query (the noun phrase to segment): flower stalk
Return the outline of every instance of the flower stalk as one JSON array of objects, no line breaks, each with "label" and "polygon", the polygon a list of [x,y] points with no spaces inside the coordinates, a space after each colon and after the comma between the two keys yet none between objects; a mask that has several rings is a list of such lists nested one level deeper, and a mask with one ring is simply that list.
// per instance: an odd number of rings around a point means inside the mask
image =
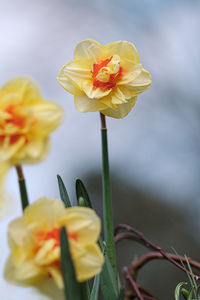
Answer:
[{"label": "flower stalk", "polygon": [[116,257],[115,250],[114,235],[113,222],[112,207],[111,192],[110,183],[109,164],[108,149],[107,136],[107,132],[106,121],[105,116],[101,113],[100,112],[101,126],[101,130],[102,152],[102,175],[103,197],[103,210],[104,232],[104,236],[106,244],[106,250],[112,266],[112,267],[117,279]]},{"label": "flower stalk", "polygon": [[26,184],[23,172],[22,167],[21,165],[16,165],[16,169],[18,178],[19,187],[21,199],[21,201],[23,212],[24,210],[29,204],[28,196],[26,188]]}]

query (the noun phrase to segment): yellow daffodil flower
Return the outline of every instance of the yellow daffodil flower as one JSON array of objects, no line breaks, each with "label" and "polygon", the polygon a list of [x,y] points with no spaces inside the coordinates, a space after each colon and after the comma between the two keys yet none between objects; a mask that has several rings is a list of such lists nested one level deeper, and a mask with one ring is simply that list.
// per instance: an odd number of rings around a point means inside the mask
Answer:
[{"label": "yellow daffodil flower", "polygon": [[66,90],[74,95],[74,100],[77,110],[84,112],[92,112],[99,111],[103,114],[115,118],[123,118],[130,112],[136,101],[137,95],[148,89],[150,87],[152,79],[150,73],[145,70],[139,62],[138,52],[133,44],[126,41],[118,41],[104,46],[95,40],[87,39],[77,45],[74,52],[74,61],[71,61],[62,67],[58,74],[58,81]]},{"label": "yellow daffodil flower", "polygon": [[91,208],[77,207],[65,208],[61,201],[52,199],[42,198],[26,208],[22,217],[15,220],[10,223],[8,233],[9,243],[11,250],[11,254],[6,264],[5,271],[5,278],[12,283],[25,285],[36,284],[43,278],[48,277],[53,278],[59,288],[63,288],[63,283],[60,264],[60,231],[62,226],[65,226],[68,234],[69,243],[77,279],[80,283],[94,276],[100,272],[104,262],[104,258],[97,243],[100,232],[100,219]]},{"label": "yellow daffodil flower", "polygon": [[56,104],[50,101],[44,100],[42,98],[38,86],[31,80],[27,78],[19,78],[21,77],[8,81],[0,90],[0,182],[1,182],[9,168],[17,164],[32,163],[38,162],[45,158],[49,148],[49,134],[59,126],[62,116],[62,109]]}]

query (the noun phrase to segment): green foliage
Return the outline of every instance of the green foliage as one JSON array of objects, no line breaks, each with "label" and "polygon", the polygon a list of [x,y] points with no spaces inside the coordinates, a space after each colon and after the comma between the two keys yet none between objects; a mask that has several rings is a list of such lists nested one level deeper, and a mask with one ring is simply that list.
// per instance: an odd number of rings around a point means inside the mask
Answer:
[{"label": "green foliage", "polygon": [[61,250],[61,268],[63,277],[65,294],[66,300],[82,300],[81,293],[81,288],[79,283],[77,282],[73,263],[71,256],[68,239],[67,234],[65,227],[62,227],[61,232],[60,238]]},{"label": "green foliage", "polygon": [[59,176],[61,175],[57,175],[57,177],[59,188],[61,200],[64,202],[66,208],[67,207],[71,207],[71,202],[70,202],[68,194],[65,186],[61,177]]},{"label": "green foliage", "polygon": [[83,183],[80,179],[77,179],[76,182],[76,190],[77,202],[78,206],[82,206],[92,208],[92,205],[90,200],[89,197],[88,193]]},{"label": "green foliage", "polygon": [[194,275],[191,267],[187,256],[185,254],[185,258],[189,271],[186,268],[183,262],[179,256],[179,258],[183,266],[184,267],[188,277],[190,285],[189,289],[184,288],[181,286],[189,284],[186,282],[181,282],[176,286],[175,291],[175,300],[182,300],[180,299],[189,300],[200,300],[200,285],[198,285]]}]

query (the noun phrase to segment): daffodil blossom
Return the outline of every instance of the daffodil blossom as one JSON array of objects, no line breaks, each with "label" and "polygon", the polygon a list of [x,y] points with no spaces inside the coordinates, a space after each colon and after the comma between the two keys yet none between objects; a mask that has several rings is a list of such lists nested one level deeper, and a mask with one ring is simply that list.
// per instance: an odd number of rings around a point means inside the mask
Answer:
[{"label": "daffodil blossom", "polygon": [[9,281],[16,284],[26,285],[37,284],[42,279],[52,277],[59,288],[63,288],[63,283],[60,264],[60,231],[62,226],[65,226],[68,234],[69,243],[76,274],[77,280],[81,282],[93,277],[100,272],[104,262],[104,258],[97,243],[99,237],[101,226],[100,219],[91,208],[77,207],[65,208],[63,203],[59,200],[42,198],[26,208],[23,217],[17,219],[10,223],[8,231],[8,235],[11,252],[5,267],[5,278]]},{"label": "daffodil blossom", "polygon": [[82,112],[92,112],[99,111],[105,115],[116,118],[123,118],[128,114],[136,102],[138,94],[139,94],[148,89],[151,85],[151,76],[149,72],[142,68],[142,66],[139,62],[138,52],[133,44],[126,41],[118,41],[104,46],[95,40],[87,39],[77,45],[74,52],[74,59],[62,67],[58,74],[58,81],[66,90],[74,95],[74,100],[76,108]]}]

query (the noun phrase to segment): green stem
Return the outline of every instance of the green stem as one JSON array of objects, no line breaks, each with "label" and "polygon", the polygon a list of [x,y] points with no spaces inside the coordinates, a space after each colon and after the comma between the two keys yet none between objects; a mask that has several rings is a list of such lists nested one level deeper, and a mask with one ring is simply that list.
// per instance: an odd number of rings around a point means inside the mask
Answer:
[{"label": "green stem", "polygon": [[107,136],[107,132],[105,116],[104,115],[100,113],[101,123],[101,129],[102,151],[102,173],[103,195],[103,209],[104,231],[104,236],[106,244],[106,250],[115,274],[117,279],[116,257],[115,252],[114,234],[113,227],[112,203],[111,196],[110,182],[109,165],[108,151]]},{"label": "green stem", "polygon": [[16,169],[18,178],[20,194],[21,197],[21,201],[23,212],[24,210],[29,204],[27,192],[26,187],[25,179],[23,173],[23,171],[21,165],[16,165]]}]

